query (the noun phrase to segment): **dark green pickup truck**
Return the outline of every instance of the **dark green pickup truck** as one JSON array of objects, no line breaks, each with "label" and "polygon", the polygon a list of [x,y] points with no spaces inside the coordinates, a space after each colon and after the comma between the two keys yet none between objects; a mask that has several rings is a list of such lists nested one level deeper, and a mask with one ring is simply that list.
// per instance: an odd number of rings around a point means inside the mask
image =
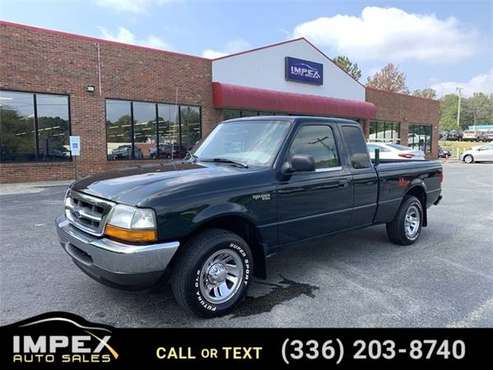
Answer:
[{"label": "dark green pickup truck", "polygon": [[355,121],[315,117],[292,117],[270,116],[230,120],[219,124],[187,160],[179,162],[166,162],[130,168],[83,179],[70,185],[65,198],[65,214],[56,220],[60,243],[79,268],[98,281],[114,287],[138,289],[169,281],[178,303],[198,316],[211,317],[228,313],[243,299],[253,276],[266,277],[266,257],[292,245],[311,239],[377,224],[386,224],[389,240],[402,246],[414,243],[427,223],[427,208],[441,200],[442,167],[439,161],[371,161],[361,128]]}]

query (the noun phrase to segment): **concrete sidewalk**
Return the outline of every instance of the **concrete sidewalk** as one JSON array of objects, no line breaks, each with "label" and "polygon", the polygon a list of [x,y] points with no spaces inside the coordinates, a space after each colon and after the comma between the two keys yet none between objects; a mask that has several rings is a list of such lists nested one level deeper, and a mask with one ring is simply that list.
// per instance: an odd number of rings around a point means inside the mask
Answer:
[{"label": "concrete sidewalk", "polygon": [[36,182],[20,183],[16,183],[0,184],[0,195],[9,195],[27,193],[38,193],[49,187],[60,186],[66,186],[73,182],[70,180],[64,180],[62,181],[48,181]]}]

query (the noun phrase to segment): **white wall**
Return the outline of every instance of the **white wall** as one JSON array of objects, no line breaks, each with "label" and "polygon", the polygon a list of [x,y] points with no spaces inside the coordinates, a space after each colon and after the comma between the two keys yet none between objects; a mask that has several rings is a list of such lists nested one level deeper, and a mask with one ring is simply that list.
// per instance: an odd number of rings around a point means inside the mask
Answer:
[{"label": "white wall", "polygon": [[[361,101],[365,101],[365,88],[354,80],[307,42],[302,39],[283,44],[213,61],[212,66],[212,80],[216,82],[288,92],[308,94]],[[323,64],[323,85],[313,85],[285,80],[285,60],[286,56],[317,62]]]}]

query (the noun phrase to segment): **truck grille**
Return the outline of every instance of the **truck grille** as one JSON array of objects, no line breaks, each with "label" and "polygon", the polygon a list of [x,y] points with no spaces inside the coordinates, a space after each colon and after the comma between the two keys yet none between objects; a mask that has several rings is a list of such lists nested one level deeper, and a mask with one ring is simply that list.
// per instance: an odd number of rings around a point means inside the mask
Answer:
[{"label": "truck grille", "polygon": [[98,198],[85,194],[70,190],[67,194],[65,200],[65,215],[72,225],[90,234],[98,236],[103,235],[106,220],[111,210],[115,203]]}]

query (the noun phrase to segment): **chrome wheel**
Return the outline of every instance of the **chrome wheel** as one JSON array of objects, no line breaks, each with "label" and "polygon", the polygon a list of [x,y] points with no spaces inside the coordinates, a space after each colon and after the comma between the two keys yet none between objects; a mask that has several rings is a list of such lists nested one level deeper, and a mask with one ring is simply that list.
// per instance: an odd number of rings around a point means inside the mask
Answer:
[{"label": "chrome wheel", "polygon": [[464,162],[468,164],[471,164],[473,161],[473,157],[470,155],[466,155],[464,158]]},{"label": "chrome wheel", "polygon": [[212,254],[205,262],[200,272],[199,284],[201,293],[204,298],[211,303],[218,304],[226,302],[233,297],[241,285],[243,277],[243,265],[241,257],[236,251],[229,249],[222,249]]},{"label": "chrome wheel", "polygon": [[420,222],[421,218],[420,212],[417,206],[411,205],[408,209],[405,216],[405,232],[407,237],[411,240],[417,239],[420,226]]}]

